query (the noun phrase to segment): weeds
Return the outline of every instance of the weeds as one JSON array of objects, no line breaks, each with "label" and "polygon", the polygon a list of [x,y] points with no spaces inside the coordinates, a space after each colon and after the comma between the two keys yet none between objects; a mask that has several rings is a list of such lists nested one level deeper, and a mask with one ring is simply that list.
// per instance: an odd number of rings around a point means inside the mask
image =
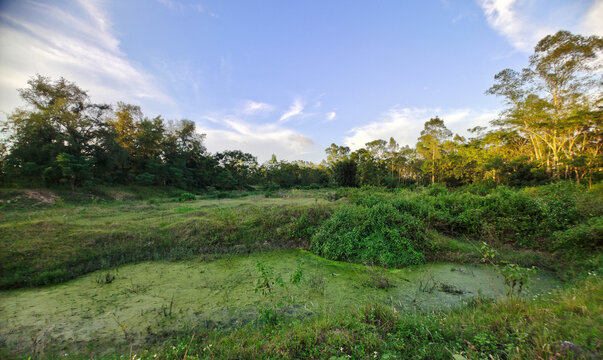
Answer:
[{"label": "weeds", "polygon": [[432,274],[430,274],[427,278],[419,279],[418,284],[418,289],[420,292],[429,293],[431,294],[438,287],[438,283],[434,278]]},{"label": "weeds", "polygon": [[117,275],[118,275],[118,270],[116,270],[114,274],[110,272],[107,272],[103,274],[98,274],[96,278],[96,283],[99,284],[103,285],[110,284],[115,280]]},{"label": "weeds", "polygon": [[366,269],[368,273],[369,277],[367,281],[363,284],[366,286],[384,290],[390,289],[390,288],[394,287],[387,275],[383,270],[373,267],[367,265]]},{"label": "weeds", "polygon": [[536,273],[535,267],[527,268],[523,268],[516,264],[507,264],[499,270],[503,276],[505,280],[505,284],[507,288],[506,296],[520,296],[524,286],[529,280],[531,275]]},{"label": "weeds", "polygon": [[325,293],[326,285],[326,281],[325,277],[317,272],[310,275],[307,281],[307,285],[310,292],[313,292],[322,295],[326,294]]},{"label": "weeds", "polygon": [[170,301],[169,306],[167,305],[162,305],[158,312],[162,316],[171,318],[172,316],[173,307],[174,303],[174,297],[173,295]]},{"label": "weeds", "polygon": [[191,201],[196,199],[196,197],[194,194],[187,192],[182,192],[178,198],[178,201],[182,202],[185,201]]},{"label": "weeds", "polygon": [[[534,301],[528,301],[509,298],[503,301],[478,301],[471,307],[466,307],[452,311],[417,314],[397,313],[393,308],[380,304],[368,304],[356,312],[342,312],[297,321],[283,322],[276,328],[265,328],[252,324],[236,329],[210,331],[199,337],[198,345],[189,347],[189,358],[195,355],[203,358],[211,347],[211,357],[228,359],[247,358],[274,358],[291,359],[308,358],[399,359],[431,359],[435,360],[464,359],[557,359],[564,358],[559,349],[570,341],[574,350],[580,348],[583,354],[600,354],[601,325],[599,319],[592,314],[601,314],[603,304],[598,300],[602,295],[603,283],[595,279],[578,284],[576,289],[569,289],[553,296]],[[181,359],[190,341],[190,335],[157,347],[163,359]],[[579,312],[570,310],[577,305],[585,307],[589,312]],[[171,343],[175,343],[179,353],[173,355]]]},{"label": "weeds", "polygon": [[256,265],[259,273],[259,277],[256,281],[255,288],[255,293],[260,292],[264,295],[271,295],[276,286],[285,287],[285,283],[280,276],[275,276],[273,269],[264,265],[261,261],[257,261]]},{"label": "weeds", "polygon": [[440,283],[440,291],[452,294],[456,294],[458,295],[463,294],[466,292],[463,290],[458,288],[453,285],[450,284]]}]

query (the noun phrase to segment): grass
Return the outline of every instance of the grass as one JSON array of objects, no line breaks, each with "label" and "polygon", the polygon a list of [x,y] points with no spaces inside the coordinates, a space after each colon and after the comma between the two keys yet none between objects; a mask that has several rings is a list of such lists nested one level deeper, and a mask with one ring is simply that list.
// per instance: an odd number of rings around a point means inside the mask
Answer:
[{"label": "grass", "polygon": [[[511,210],[513,206],[526,207],[532,213],[551,222],[557,214],[571,216],[576,226],[569,225],[554,234],[566,247],[575,240],[586,243],[587,234],[599,234],[601,222],[600,192],[582,193],[575,189],[550,187],[522,190],[497,189],[493,201],[489,195],[478,195],[461,190],[453,192],[437,188],[423,190],[343,189],[338,191],[337,201],[326,190],[294,190],[278,192],[278,197],[266,197],[255,192],[229,192],[230,198],[215,198],[213,193],[200,196],[203,200],[179,201],[183,191],[171,187],[153,191],[152,187],[102,188],[76,193],[63,189],[58,191],[5,189],[0,192],[4,207],[0,213],[0,289],[60,283],[91,271],[144,260],[163,259],[173,260],[189,258],[198,254],[223,253],[242,253],[280,248],[310,248],[311,241],[321,254],[335,259],[396,266],[427,261],[453,261],[463,263],[474,263],[480,260],[479,241],[487,241],[500,250],[501,260],[554,270],[568,279],[585,270],[597,270],[603,262],[597,251],[599,240],[587,240],[592,248],[560,249],[555,254],[543,246],[517,247],[517,240],[499,237],[506,231],[528,236],[533,231],[545,233],[542,226],[526,223]],[[504,216],[484,222],[474,215],[492,206],[489,202],[505,206]],[[587,231],[582,224],[581,220],[588,221]],[[563,201],[556,200],[561,191]],[[564,204],[575,204],[564,210]],[[538,241],[551,242],[545,238]]]},{"label": "grass", "polygon": [[[589,191],[563,183],[524,189],[466,187],[452,192],[438,185],[414,190],[366,188],[358,189],[277,191],[266,194],[255,191],[182,195],[181,189],[103,188],[73,193],[67,190],[0,190],[0,290],[60,283],[100,269],[105,270],[90,283],[105,290],[121,282],[115,266],[149,260],[191,260],[202,254],[246,254],[258,251],[293,248],[318,249],[329,258],[357,262],[358,274],[367,271],[365,265],[399,266],[406,263],[447,261],[461,264],[481,262],[481,245],[483,241],[497,251],[498,261],[551,270],[569,283],[568,289],[535,299],[492,301],[479,297],[469,305],[452,311],[408,312],[393,295],[403,281],[398,278],[406,269],[370,270],[360,278],[356,291],[380,293],[380,298],[353,309],[336,306],[308,317],[298,312],[280,312],[275,306],[259,309],[268,321],[217,327],[212,322],[189,321],[137,344],[137,357],[176,359],[213,358],[380,358],[461,359],[552,359],[569,358],[560,342],[568,341],[601,356],[601,342],[603,290],[598,276],[603,266],[601,250],[602,186]],[[337,272],[325,273],[322,264],[320,270],[307,271],[307,296],[329,298]],[[421,295],[428,298],[440,293],[450,297],[469,296],[458,284],[426,277],[420,283],[432,281],[433,291]],[[179,320],[177,296],[155,304],[162,322]],[[85,358],[104,353],[108,359],[132,354],[128,350],[107,352],[111,346],[84,351],[79,343],[73,356]],[[132,282],[123,292],[143,296],[153,285]],[[134,333],[118,318],[112,320],[122,339],[131,339]],[[28,334],[35,346],[45,335]],[[447,272],[464,273],[468,270],[459,266]],[[355,291],[343,291],[337,296],[350,295]],[[57,291],[68,284],[46,289]],[[14,356],[5,351],[0,357]],[[37,314],[48,321],[48,314]]]},{"label": "grass", "polygon": [[320,197],[320,192],[297,191],[286,198],[266,198],[256,195],[233,199],[221,199],[175,202],[165,198],[151,202],[142,200],[118,200],[98,202],[67,202],[60,206],[18,207],[3,210],[0,216],[0,285],[2,289],[58,283],[92,271],[132,262],[155,259],[183,259],[197,254],[218,253],[241,253],[279,248],[306,247],[313,228],[330,215],[333,205]]}]

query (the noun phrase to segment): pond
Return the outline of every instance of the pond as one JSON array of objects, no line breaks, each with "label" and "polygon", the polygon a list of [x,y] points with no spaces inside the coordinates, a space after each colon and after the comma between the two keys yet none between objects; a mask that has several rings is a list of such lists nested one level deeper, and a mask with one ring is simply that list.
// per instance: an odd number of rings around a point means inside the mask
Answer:
[{"label": "pond", "polygon": [[[109,351],[127,346],[131,340],[134,344],[163,340],[166,334],[177,332],[189,333],[197,327],[229,327],[257,320],[259,309],[272,309],[297,316],[311,316],[316,313],[354,310],[370,302],[380,302],[404,312],[443,310],[464,304],[479,296],[483,298],[505,297],[504,281],[495,267],[437,263],[398,269],[384,269],[327,260],[302,250],[284,250],[248,255],[224,256],[211,260],[201,257],[195,260],[174,262],[160,261],[138,263],[107,271],[99,271],[62,284],[44,287],[0,292],[0,345],[21,352],[67,351],[87,349]],[[547,291],[561,284],[550,274],[538,271],[523,293],[530,297]],[[259,276],[258,261],[270,272],[269,279],[281,278],[284,286],[274,283],[269,290],[261,285],[256,292]],[[298,285],[289,282],[295,272],[302,277]]]}]

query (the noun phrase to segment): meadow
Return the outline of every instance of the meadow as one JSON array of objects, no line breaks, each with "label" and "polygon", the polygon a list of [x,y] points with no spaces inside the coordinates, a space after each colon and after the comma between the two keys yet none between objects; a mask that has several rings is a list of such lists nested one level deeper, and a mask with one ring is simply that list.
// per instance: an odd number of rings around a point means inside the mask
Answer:
[{"label": "meadow", "polygon": [[349,358],[500,359],[594,357],[601,355],[602,303],[603,288],[600,281],[603,202],[601,186],[590,189],[562,182],[538,187],[515,188],[475,185],[450,190],[440,185],[391,189],[373,187],[189,193],[176,188],[112,187],[88,189],[2,190],[0,221],[0,355],[9,358],[219,358]]}]

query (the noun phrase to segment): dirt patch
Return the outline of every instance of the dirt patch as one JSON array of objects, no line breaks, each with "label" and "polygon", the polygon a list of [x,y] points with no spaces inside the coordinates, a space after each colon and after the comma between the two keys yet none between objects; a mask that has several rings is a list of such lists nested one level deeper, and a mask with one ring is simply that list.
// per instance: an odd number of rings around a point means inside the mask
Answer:
[{"label": "dirt patch", "polygon": [[20,203],[33,204],[54,205],[59,198],[59,196],[53,192],[49,190],[20,190],[13,195],[3,199],[0,199],[0,204],[4,203],[9,204],[14,203],[18,204]]},{"label": "dirt patch", "polygon": [[106,195],[111,198],[115,200],[123,200],[134,199],[135,195],[132,193],[126,191],[120,190],[108,190],[110,191],[106,191]]},{"label": "dirt patch", "polygon": [[25,190],[23,196],[31,200],[50,205],[54,204],[59,198],[56,194],[50,191],[46,190]]}]

